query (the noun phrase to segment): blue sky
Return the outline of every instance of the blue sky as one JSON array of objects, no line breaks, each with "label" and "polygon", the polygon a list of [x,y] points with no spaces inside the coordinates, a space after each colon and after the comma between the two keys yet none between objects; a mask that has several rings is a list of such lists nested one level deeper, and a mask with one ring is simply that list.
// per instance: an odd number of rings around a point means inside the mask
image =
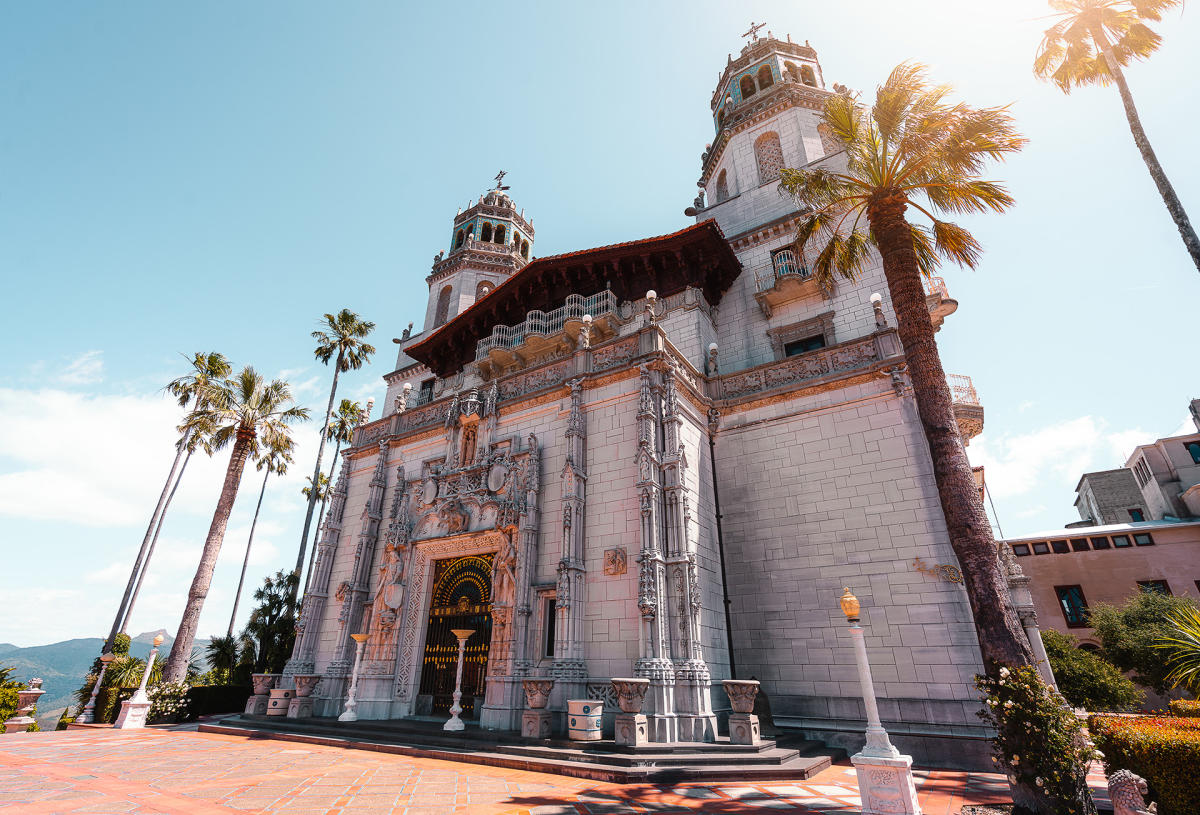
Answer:
[{"label": "blue sky", "polygon": [[[344,395],[379,396],[394,353],[389,339],[423,317],[429,261],[445,245],[454,211],[484,190],[501,167],[537,230],[535,254],[544,255],[672,231],[685,224],[703,148],[713,137],[708,103],[719,72],[752,18],[817,48],[826,79],[870,92],[898,61],[917,58],[973,104],[1010,103],[1031,145],[992,175],[1008,182],[1019,203],[1009,215],[970,219],[987,252],[978,272],[945,271],[960,308],[939,335],[946,370],[972,375],[987,410],[986,431],[968,450],[985,465],[1005,533],[1034,532],[1073,519],[1071,488],[1083,470],[1119,466],[1136,442],[1170,434],[1181,425],[1196,388],[1193,338],[1200,284],[1134,148],[1114,89],[1085,89],[1066,97],[1029,73],[1047,6],[1033,0],[990,3],[914,0],[906,2],[420,4],[349,2],[7,4],[0,18],[0,250],[7,353],[0,357],[0,540],[14,568],[0,590],[0,641],[24,645],[105,633],[169,459],[175,409],[158,391],[193,351],[212,349],[292,381],[305,404],[322,408],[330,371],[312,360],[310,334],[322,312],[348,307],[377,322],[377,362],[345,380]],[[1167,18],[1163,51],[1128,72],[1148,132],[1183,201],[1200,218],[1200,161],[1194,148],[1200,33],[1192,13]],[[224,461],[198,462],[181,489],[131,629],[175,628],[217,493]],[[267,492],[248,583],[293,559],[303,508],[296,489],[316,450],[308,428],[294,472]],[[259,480],[248,472],[199,633],[224,633]]]}]

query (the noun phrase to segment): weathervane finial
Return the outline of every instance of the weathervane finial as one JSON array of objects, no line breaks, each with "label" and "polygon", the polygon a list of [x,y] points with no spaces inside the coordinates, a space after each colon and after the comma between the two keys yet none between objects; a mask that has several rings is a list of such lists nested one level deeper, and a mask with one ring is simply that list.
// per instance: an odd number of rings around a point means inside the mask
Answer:
[{"label": "weathervane finial", "polygon": [[507,175],[507,171],[501,170],[495,177],[496,186],[493,188],[496,190],[506,190],[510,188],[502,184],[503,178]]},{"label": "weathervane finial", "polygon": [[750,38],[752,43],[758,39],[757,31],[766,26],[763,24],[756,24],[752,21],[750,24],[749,30],[740,36]]}]

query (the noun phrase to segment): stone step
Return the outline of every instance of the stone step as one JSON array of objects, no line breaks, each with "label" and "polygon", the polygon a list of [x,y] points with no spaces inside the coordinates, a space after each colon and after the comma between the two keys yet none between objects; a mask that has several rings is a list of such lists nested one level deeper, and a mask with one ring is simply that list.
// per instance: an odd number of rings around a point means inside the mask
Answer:
[{"label": "stone step", "polygon": [[609,750],[590,745],[586,749],[568,741],[569,747],[522,739],[515,734],[470,730],[457,734],[438,732],[439,723],[403,721],[340,723],[333,719],[288,719],[280,717],[234,716],[216,723],[200,724],[201,732],[327,745],[544,772],[617,783],[701,781],[805,779],[830,766],[833,760],[845,756],[843,751],[825,749],[821,743],[790,738],[788,747],[771,746],[749,752],[734,750],[742,745],[709,744],[706,752],[699,745],[687,745],[688,750],[677,754],[672,751],[636,752]]}]

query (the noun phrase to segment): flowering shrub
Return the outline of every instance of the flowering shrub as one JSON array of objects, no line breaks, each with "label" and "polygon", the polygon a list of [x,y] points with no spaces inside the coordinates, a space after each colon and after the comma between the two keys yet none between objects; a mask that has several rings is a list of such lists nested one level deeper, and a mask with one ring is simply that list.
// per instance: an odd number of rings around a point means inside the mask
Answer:
[{"label": "flowering shrub", "polygon": [[1168,717],[1120,717],[1095,715],[1089,718],[1089,729],[1098,748],[1102,751],[1106,770],[1110,774],[1120,769],[1127,769],[1146,779],[1151,791],[1150,797],[1157,802],[1159,815],[1193,815],[1200,812],[1200,748],[1200,719]]},{"label": "flowering shrub", "polygon": [[999,678],[976,677],[976,685],[984,695],[985,708],[978,715],[998,732],[992,740],[995,754],[993,759],[1014,783],[1036,791],[1039,799],[1036,803],[1017,800],[1022,794],[1021,787],[1014,787],[1014,802],[1039,811],[1053,811],[1062,815],[1090,815],[1096,811],[1086,784],[1087,767],[1096,754],[1085,738],[1079,721],[1067,707],[1065,701],[1042,681],[1035,667],[1024,666],[1016,669],[1001,668]]},{"label": "flowering shrub", "polygon": [[1200,718],[1200,700],[1173,700],[1168,703],[1169,713],[1174,717]]},{"label": "flowering shrub", "polygon": [[148,713],[148,721],[153,722],[176,722],[181,720],[186,716],[188,707],[187,700],[188,686],[186,682],[164,682],[151,687],[146,693],[152,704]]}]

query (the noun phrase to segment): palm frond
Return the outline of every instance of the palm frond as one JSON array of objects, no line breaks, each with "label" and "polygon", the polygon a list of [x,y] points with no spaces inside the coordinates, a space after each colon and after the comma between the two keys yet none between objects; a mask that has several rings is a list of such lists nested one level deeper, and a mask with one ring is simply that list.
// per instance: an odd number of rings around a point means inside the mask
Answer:
[{"label": "palm frond", "polygon": [[1195,695],[1200,696],[1200,609],[1192,607],[1180,609],[1166,617],[1172,628],[1171,633],[1155,642],[1155,647],[1164,651],[1170,668],[1166,679],[1176,687],[1184,687]]}]

